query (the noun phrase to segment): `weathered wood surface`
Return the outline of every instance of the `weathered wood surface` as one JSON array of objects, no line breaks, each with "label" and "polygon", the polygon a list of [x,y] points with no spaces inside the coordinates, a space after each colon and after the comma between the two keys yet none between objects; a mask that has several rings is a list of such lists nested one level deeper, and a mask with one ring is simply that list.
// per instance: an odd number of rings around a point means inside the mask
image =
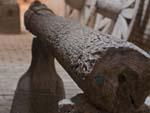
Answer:
[{"label": "weathered wood surface", "polygon": [[35,112],[42,113],[48,113],[50,112],[57,113],[57,108],[58,110],[57,103],[58,101],[64,98],[65,98],[65,94],[62,80],[61,79],[56,72],[54,65],[54,58],[50,52],[47,52],[47,51],[49,47],[46,43],[44,43],[38,39],[35,38],[33,41],[32,52],[32,62],[30,67],[28,71],[20,78],[17,88],[14,98],[12,106],[11,113],[18,113],[16,112],[23,113],[37,113]]},{"label": "weathered wood surface", "polygon": [[38,2],[34,2],[31,6],[25,15],[25,23],[26,27],[29,31],[43,40],[48,42],[51,47],[52,52],[56,58],[77,84],[84,92],[88,97],[90,102],[96,106],[97,108],[101,108],[108,112],[123,113],[134,113],[136,109],[140,107],[144,103],[145,99],[149,95],[150,85],[150,56],[145,52],[133,44],[125,41],[117,40],[108,35],[105,35],[86,27],[81,27],[80,24],[74,22],[69,20],[65,20],[64,18],[56,16],[44,5]]},{"label": "weathered wood surface", "polygon": [[[64,99],[60,101],[59,102],[59,111],[62,113],[69,113],[67,112],[72,113],[108,113],[108,112],[101,110],[103,109],[98,109],[90,103],[86,96],[83,94],[79,94],[75,96],[70,99]],[[135,113],[150,113],[150,106],[148,106],[145,104],[143,104],[140,108],[135,111]]]}]

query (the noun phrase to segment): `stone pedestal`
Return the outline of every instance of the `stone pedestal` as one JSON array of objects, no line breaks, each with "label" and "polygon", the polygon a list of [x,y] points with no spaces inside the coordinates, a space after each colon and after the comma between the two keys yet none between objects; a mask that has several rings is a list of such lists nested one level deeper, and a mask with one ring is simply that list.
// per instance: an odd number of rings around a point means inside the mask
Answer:
[{"label": "stone pedestal", "polygon": [[0,33],[19,33],[20,31],[20,10],[18,4],[13,0],[0,0]]}]

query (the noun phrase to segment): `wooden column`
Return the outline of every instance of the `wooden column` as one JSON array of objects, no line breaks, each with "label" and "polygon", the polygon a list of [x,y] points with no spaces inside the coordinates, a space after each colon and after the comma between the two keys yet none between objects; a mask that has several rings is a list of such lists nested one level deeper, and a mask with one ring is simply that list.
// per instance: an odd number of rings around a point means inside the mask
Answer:
[{"label": "wooden column", "polygon": [[78,23],[59,17],[55,15],[44,5],[39,2],[34,2],[26,13],[25,16],[25,24],[27,29],[32,33],[42,39],[46,41],[51,46],[51,50],[59,62],[70,75],[72,78],[83,91],[88,98],[90,102],[98,108],[109,112],[118,113],[133,113],[144,103],[145,99],[149,94],[150,88],[150,56],[144,51],[133,44],[128,42],[115,39],[109,35],[103,34],[86,27],[81,27]]},{"label": "wooden column", "polygon": [[65,98],[65,94],[62,80],[61,79],[56,72],[54,64],[54,58],[50,52],[48,51],[49,46],[47,44],[36,38],[33,39],[32,50],[32,60],[31,65],[28,71],[20,78],[15,94],[12,106],[11,113],[57,113],[58,108],[58,104],[57,104],[61,99]]}]

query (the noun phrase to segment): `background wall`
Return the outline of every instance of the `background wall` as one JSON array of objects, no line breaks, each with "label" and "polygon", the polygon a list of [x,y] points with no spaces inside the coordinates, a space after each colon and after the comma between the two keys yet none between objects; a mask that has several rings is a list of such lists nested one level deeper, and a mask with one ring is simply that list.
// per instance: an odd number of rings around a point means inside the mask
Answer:
[{"label": "background wall", "polygon": [[[63,16],[64,16],[64,6],[65,8],[64,0],[38,0],[44,3],[58,15]],[[26,5],[26,6],[32,3],[34,0],[17,0],[17,2],[21,5]]]}]

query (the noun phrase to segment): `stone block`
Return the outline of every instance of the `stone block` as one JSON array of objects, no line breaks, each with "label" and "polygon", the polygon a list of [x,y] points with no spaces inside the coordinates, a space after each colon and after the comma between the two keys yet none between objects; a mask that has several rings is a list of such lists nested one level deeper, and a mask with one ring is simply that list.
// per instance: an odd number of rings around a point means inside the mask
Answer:
[{"label": "stone block", "polygon": [[0,5],[0,33],[19,33],[20,31],[20,10],[18,4],[2,4],[4,5]]}]

